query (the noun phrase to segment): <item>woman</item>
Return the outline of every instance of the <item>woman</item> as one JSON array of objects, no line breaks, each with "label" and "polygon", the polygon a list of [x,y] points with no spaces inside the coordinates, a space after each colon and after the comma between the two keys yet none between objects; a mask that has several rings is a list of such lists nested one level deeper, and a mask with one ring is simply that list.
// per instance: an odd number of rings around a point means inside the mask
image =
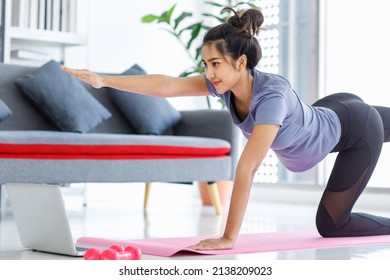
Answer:
[{"label": "woman", "polygon": [[241,15],[226,7],[235,13],[228,22],[214,27],[204,37],[202,55],[205,68],[205,75],[181,78],[158,75],[132,76],[101,76],[86,70],[76,70],[63,67],[63,70],[97,88],[105,86],[143,94],[166,97],[195,95],[199,96],[212,95],[221,98],[225,101],[234,121],[248,140],[237,165],[229,212],[224,233],[220,238],[204,240],[190,247],[201,250],[233,248],[237,238],[244,216],[254,175],[262,162],[269,149],[273,149],[280,160],[291,171],[304,171],[310,169],[332,152],[339,152],[336,162],[319,205],[316,220],[317,229],[323,237],[375,235],[390,234],[390,219],[362,213],[351,213],[352,208],[371,176],[381,151],[382,143],[390,140],[390,108],[369,106],[353,94],[341,93],[328,96],[309,106],[300,101],[287,80],[277,75],[264,73],[254,69],[261,57],[261,49],[258,41],[255,37],[259,32],[264,18],[259,10],[249,9]]}]

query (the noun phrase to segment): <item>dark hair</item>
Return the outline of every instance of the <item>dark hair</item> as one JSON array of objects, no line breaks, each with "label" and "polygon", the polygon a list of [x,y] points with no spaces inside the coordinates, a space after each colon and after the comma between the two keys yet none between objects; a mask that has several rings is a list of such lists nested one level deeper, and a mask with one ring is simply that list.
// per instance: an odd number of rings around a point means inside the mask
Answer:
[{"label": "dark hair", "polygon": [[225,7],[222,11],[229,10],[235,14],[229,18],[228,22],[216,26],[208,31],[203,38],[203,45],[214,43],[217,50],[224,56],[228,55],[234,59],[232,60],[237,60],[241,55],[245,54],[247,58],[247,69],[253,72],[253,70],[261,58],[262,54],[260,45],[255,35],[259,35],[260,28],[264,20],[263,14],[260,10],[252,8],[243,12],[237,11],[229,7]]}]

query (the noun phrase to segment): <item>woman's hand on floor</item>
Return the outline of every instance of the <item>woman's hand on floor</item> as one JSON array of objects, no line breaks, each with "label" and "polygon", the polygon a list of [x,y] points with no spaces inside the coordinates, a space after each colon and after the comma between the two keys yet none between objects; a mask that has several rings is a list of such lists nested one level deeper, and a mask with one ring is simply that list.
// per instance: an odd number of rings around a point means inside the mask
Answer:
[{"label": "woman's hand on floor", "polygon": [[234,245],[233,241],[229,239],[224,237],[219,237],[221,238],[213,239],[207,239],[203,240],[196,244],[188,247],[189,249],[198,250],[217,250],[232,249]]}]

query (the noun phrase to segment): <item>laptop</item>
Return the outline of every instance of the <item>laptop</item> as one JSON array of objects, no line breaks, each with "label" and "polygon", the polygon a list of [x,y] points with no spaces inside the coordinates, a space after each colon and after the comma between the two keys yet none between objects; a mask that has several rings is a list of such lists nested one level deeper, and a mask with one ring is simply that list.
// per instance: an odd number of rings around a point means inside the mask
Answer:
[{"label": "laptop", "polygon": [[22,245],[33,250],[72,256],[83,256],[85,252],[88,248],[76,247],[73,239],[66,212],[65,206],[60,188],[58,185],[14,183],[5,185],[11,205]]}]

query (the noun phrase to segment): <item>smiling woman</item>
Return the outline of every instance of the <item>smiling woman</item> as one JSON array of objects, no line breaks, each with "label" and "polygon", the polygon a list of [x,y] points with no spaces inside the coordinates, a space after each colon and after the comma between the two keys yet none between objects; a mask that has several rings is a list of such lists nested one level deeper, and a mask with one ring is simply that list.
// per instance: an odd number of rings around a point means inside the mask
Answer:
[{"label": "smiling woman", "polygon": [[300,100],[287,79],[275,74],[262,72],[255,68],[261,57],[260,44],[256,38],[264,19],[262,12],[256,9],[250,9],[240,13],[234,11],[228,22],[216,26],[208,31],[203,40],[202,56],[205,67],[205,75],[179,78],[163,75],[121,76],[101,76],[86,70],[79,70],[62,67],[64,71],[96,87],[110,87],[142,94],[165,97],[196,95],[196,96],[211,95],[224,100],[234,122],[248,140],[237,164],[229,212],[223,236],[215,239],[206,239],[190,247],[203,250],[232,248],[236,242],[246,210],[254,176],[269,150],[273,150],[284,165],[293,172],[302,172],[310,169],[323,160],[329,153],[338,152],[338,156],[322,198],[319,204],[316,221],[318,232],[325,237],[375,235],[390,234],[390,219],[361,213],[352,213],[352,208],[369,181],[379,157],[383,142],[390,142],[390,108],[366,105],[358,96],[351,94],[334,94],[319,100],[311,106]]}]

